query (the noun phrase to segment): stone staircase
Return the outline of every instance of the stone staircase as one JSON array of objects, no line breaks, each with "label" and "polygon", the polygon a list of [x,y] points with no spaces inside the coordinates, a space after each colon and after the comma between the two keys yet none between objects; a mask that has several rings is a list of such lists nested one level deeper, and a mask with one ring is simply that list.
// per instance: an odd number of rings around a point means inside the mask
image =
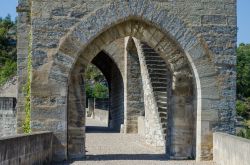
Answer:
[{"label": "stone staircase", "polygon": [[171,83],[169,74],[170,73],[167,68],[167,66],[163,59],[161,58],[159,54],[154,51],[154,49],[153,49],[144,43],[141,43],[142,49],[144,54],[145,60],[147,67],[153,90],[154,96],[155,96],[155,100],[157,103],[158,112],[160,121],[162,128],[163,134],[165,139],[166,134],[167,130],[167,126],[168,110],[168,101],[167,103],[168,97],[168,88],[170,87],[169,83]]}]

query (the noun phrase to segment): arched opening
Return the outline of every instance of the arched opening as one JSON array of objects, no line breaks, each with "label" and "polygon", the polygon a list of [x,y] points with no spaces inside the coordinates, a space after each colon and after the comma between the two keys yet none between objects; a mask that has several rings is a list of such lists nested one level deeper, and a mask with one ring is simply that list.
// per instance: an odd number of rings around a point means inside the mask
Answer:
[{"label": "arched opening", "polygon": [[[147,137],[152,136],[151,139],[156,147],[160,147],[158,146],[164,147],[169,158],[176,159],[188,159],[195,157],[195,145],[194,116],[195,112],[193,103],[194,101],[193,90],[195,89],[193,81],[193,75],[184,52],[173,40],[154,28],[150,29],[151,27],[138,21],[127,22],[116,25],[118,26],[106,31],[102,34],[89,45],[79,58],[83,60],[78,60],[73,71],[77,71],[79,75],[84,69],[89,60],[89,59],[98,58],[95,55],[96,48],[103,49],[113,41],[114,41],[111,31],[123,26],[131,26],[131,24],[135,24],[146,29],[142,33],[148,32],[151,37],[147,37],[145,34],[142,36],[136,32],[133,36],[139,39],[138,41],[137,48],[134,43],[131,48],[128,44],[127,54],[131,56],[138,56],[138,49],[141,49],[142,56],[144,57],[146,63],[152,61],[152,64],[156,64],[154,74],[153,71],[152,66],[147,65],[150,81],[152,77],[157,78],[164,76],[168,77],[165,83],[163,82],[152,81],[151,84],[155,96],[154,100],[156,103],[156,110],[157,114],[154,119],[149,114],[149,119],[155,124],[148,122],[149,127],[144,129],[149,130],[149,133],[144,135]],[[130,104],[126,98],[124,99],[129,103],[125,103],[124,124],[125,130],[130,130],[134,129],[136,133],[138,132],[137,127],[137,121],[139,116],[143,116],[144,112],[139,111],[139,105],[135,103],[134,95],[131,95],[134,104]],[[126,70],[127,72],[125,80],[127,82],[133,78],[134,74],[130,78],[129,76],[133,71],[137,71],[139,69],[134,69],[130,70]],[[160,37],[160,43],[155,43],[154,35]],[[166,70],[158,70],[164,62]],[[128,60],[125,64],[125,68],[130,66]],[[128,90],[132,87],[125,82]],[[105,39],[109,39],[111,41],[105,43]],[[125,95],[130,91],[125,89]],[[104,67],[100,62],[99,67]],[[129,61],[135,63],[135,59]],[[153,51],[154,57],[150,56]],[[105,63],[105,58],[101,61]],[[161,96],[161,94],[165,95],[165,98]],[[134,105],[138,109],[133,109]],[[133,67],[137,66],[131,63]],[[144,90],[144,96],[146,91],[148,90]],[[145,112],[145,118],[147,113]],[[135,114],[134,116],[130,114]],[[153,121],[158,120],[157,122]]]},{"label": "arched opening", "polygon": [[[193,75],[187,62],[181,55],[181,51],[177,49],[171,54],[164,55],[169,57],[164,59],[164,58],[145,42],[142,42],[134,38],[132,42],[137,48],[141,66],[144,91],[145,115],[145,124],[148,128],[146,134],[146,142],[154,146],[163,146],[169,159],[195,159],[195,148],[196,144],[195,135],[195,120],[196,110],[194,106],[195,96]],[[170,45],[168,49],[172,49]]]},{"label": "arched opening", "polygon": [[[125,98],[120,97],[123,93],[121,74],[114,79],[113,73],[119,73],[118,68],[114,63],[106,53],[102,51],[95,56],[91,55],[93,58],[92,63],[96,65],[103,73],[109,82],[109,86],[111,97],[110,118],[109,125],[118,131],[124,123],[124,133],[138,133],[138,119],[140,116],[145,117],[143,123],[144,134],[142,136],[146,139],[146,143],[152,146],[164,149],[165,156],[171,159],[190,159],[195,157],[195,124],[193,121],[195,120],[194,97],[194,89],[193,76],[183,51],[169,39],[165,41],[168,51],[160,52],[149,46],[149,41],[142,41],[135,39],[129,39],[125,44],[125,82],[125,86],[124,90]],[[112,107],[114,105],[124,103],[119,99],[124,99],[125,103],[125,110],[121,109],[115,110],[116,106]],[[77,69],[81,72],[85,70],[85,64],[81,62],[77,64]],[[120,96],[113,97],[112,91]],[[74,152],[79,150],[72,148]],[[82,84],[77,81],[76,84]],[[81,76],[82,80],[85,77]],[[118,101],[113,100],[118,98]]]},{"label": "arched opening", "polygon": [[[109,49],[105,48],[105,51],[102,51],[90,62],[94,65],[99,68],[105,76],[108,82],[110,91],[109,125],[108,126],[103,122],[95,118],[94,119],[86,118],[86,143],[85,141],[86,157],[87,161],[104,160],[118,160],[122,159],[145,160],[161,160],[166,159],[165,150],[160,150],[156,146],[146,147],[143,141],[145,135],[137,136],[138,128],[137,124],[139,116],[145,116],[143,101],[143,91],[140,67],[138,53],[134,44],[133,50],[129,50],[128,54],[124,56],[124,49],[122,54],[116,54],[121,52],[115,51],[116,57],[120,56],[124,58],[125,68],[125,84],[126,88],[124,91],[123,85],[122,76],[115,62],[108,53]],[[124,112],[123,104],[125,99],[126,100],[125,104],[127,112]],[[123,99],[123,92],[126,92],[125,97]],[[100,116],[100,114],[95,114],[95,116]],[[118,41],[113,41],[117,44]],[[125,44],[123,39],[123,40],[122,44]],[[124,127],[124,122],[126,123]]]},{"label": "arched opening", "polygon": [[[216,104],[219,99],[219,92],[218,88],[215,84],[207,85],[205,81],[209,78],[210,81],[217,82],[216,77],[216,70],[209,57],[209,52],[204,49],[202,45],[188,28],[177,18],[169,16],[166,10],[161,10],[157,13],[149,12],[152,14],[140,17],[141,7],[132,14],[130,10],[127,15],[120,15],[109,20],[104,19],[108,13],[112,15],[113,11],[105,7],[95,11],[98,15],[105,13],[102,17],[96,17],[91,15],[75,26],[63,40],[55,56],[62,56],[74,59],[66,66],[69,70],[58,70],[56,62],[53,65],[49,74],[49,78],[52,84],[60,80],[60,76],[65,74],[69,76],[69,85],[68,100],[73,102],[68,104],[68,126],[67,131],[68,135],[68,139],[75,138],[74,143],[68,143],[68,150],[67,152],[74,157],[83,157],[85,154],[84,148],[85,140],[85,128],[82,118],[84,103],[84,97],[78,86],[84,86],[82,74],[85,69],[87,64],[100,52],[113,41],[128,36],[134,37],[141,41],[146,43],[158,53],[169,65],[175,75],[188,74],[191,72],[195,81],[193,83],[194,86],[193,91],[196,98],[194,108],[197,109],[196,122],[196,131],[194,131],[196,135],[196,155],[197,159],[210,159],[212,154],[212,128],[218,123],[217,118],[205,117],[206,112],[202,112],[207,109],[212,108],[211,113],[217,115],[218,111],[210,105]],[[168,57],[174,54],[179,57],[177,61],[189,67],[189,71],[178,72],[179,66]],[[212,88],[217,98],[213,100],[203,96],[201,91],[207,90]],[[65,134],[62,133],[57,135],[61,141],[65,140]],[[188,76],[182,76],[185,80],[189,80]],[[92,24],[92,19],[99,24]],[[229,127],[222,128],[223,130],[230,129]],[[200,131],[203,127],[208,129]],[[119,5],[118,6],[119,10],[123,11]],[[158,18],[157,21],[153,18]],[[204,68],[204,65],[209,66]],[[72,151],[69,148],[74,148]],[[169,19],[172,21],[165,21]],[[59,137],[61,135],[64,137]]]},{"label": "arched opening", "polygon": [[[103,51],[102,51],[90,62],[97,67],[102,72],[106,79],[108,84],[109,92],[109,96],[108,105],[107,105],[109,113],[108,118],[108,127],[109,127],[116,131],[120,132],[121,125],[124,124],[124,90],[123,79],[121,73],[119,69],[113,60]],[[101,102],[99,104],[102,104],[100,99],[99,101],[95,103]]]}]

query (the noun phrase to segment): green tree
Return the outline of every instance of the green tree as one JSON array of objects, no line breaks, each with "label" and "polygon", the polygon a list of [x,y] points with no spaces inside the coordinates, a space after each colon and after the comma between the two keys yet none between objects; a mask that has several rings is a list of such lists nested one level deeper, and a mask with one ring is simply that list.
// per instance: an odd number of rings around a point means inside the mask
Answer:
[{"label": "green tree", "polygon": [[105,85],[101,83],[96,83],[94,87],[93,94],[94,92],[94,97],[96,98],[103,99],[104,98],[108,98],[108,87]]},{"label": "green tree", "polygon": [[250,44],[240,44],[238,48],[237,49],[237,92],[238,96],[245,97],[250,97]]},{"label": "green tree", "polygon": [[244,101],[246,100],[242,101],[243,100],[237,100],[236,105],[237,115],[241,116],[245,118],[248,118],[248,116],[250,112],[250,106],[248,100]]},{"label": "green tree", "polygon": [[16,60],[17,59],[16,52],[16,23],[11,20],[11,16],[9,14],[8,16],[3,19],[4,18],[0,18],[0,85],[4,84],[10,77],[16,74],[16,67],[17,69]]},{"label": "green tree", "polygon": [[242,116],[244,119],[244,127],[237,135],[241,137],[250,139],[249,116],[250,118],[250,44],[240,44],[238,48],[237,49],[237,100],[236,105],[237,115]]},{"label": "green tree", "polygon": [[109,94],[109,90],[108,88],[106,79],[102,73],[98,68],[91,64],[87,67],[85,74],[85,88],[86,94],[88,98],[97,98],[101,99],[104,98],[108,98]]}]

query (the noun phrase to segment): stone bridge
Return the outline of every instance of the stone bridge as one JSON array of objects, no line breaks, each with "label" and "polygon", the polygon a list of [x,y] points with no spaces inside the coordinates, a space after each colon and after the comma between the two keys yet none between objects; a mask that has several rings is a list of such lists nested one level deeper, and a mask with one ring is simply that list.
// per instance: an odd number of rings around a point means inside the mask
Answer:
[{"label": "stone bridge", "polygon": [[[198,161],[213,160],[213,132],[221,132],[231,134],[235,133],[234,121],[235,113],[236,83],[236,38],[237,34],[236,17],[236,0],[173,0],[169,1],[165,0],[70,0],[66,1],[58,0],[53,1],[45,0],[19,0],[18,10],[18,42],[17,46],[18,60],[18,79],[17,122],[16,127],[17,133],[23,133],[23,124],[28,115],[30,115],[30,125],[32,132],[48,131],[53,132],[52,154],[51,158],[55,161],[60,161],[85,158],[86,129],[85,104],[86,100],[84,74],[87,66],[91,63],[100,69],[108,81],[110,93],[109,126],[115,131],[127,134],[135,134],[139,132],[148,146],[160,148],[168,159],[194,159]],[[31,111],[27,114],[25,107],[28,101]],[[29,90],[27,94],[22,88],[28,84]]]}]

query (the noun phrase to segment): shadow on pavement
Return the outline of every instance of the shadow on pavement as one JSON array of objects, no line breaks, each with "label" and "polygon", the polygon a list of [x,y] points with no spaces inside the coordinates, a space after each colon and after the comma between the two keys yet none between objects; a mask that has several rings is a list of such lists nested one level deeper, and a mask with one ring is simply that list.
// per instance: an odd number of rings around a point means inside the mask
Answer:
[{"label": "shadow on pavement", "polygon": [[168,160],[166,156],[167,155],[161,154],[109,154],[107,155],[87,155],[86,158],[87,161],[97,161],[114,160],[160,160],[158,161],[164,160]]},{"label": "shadow on pavement", "polygon": [[86,133],[119,133],[119,131],[114,130],[111,128],[107,127],[93,126],[86,126]]}]

